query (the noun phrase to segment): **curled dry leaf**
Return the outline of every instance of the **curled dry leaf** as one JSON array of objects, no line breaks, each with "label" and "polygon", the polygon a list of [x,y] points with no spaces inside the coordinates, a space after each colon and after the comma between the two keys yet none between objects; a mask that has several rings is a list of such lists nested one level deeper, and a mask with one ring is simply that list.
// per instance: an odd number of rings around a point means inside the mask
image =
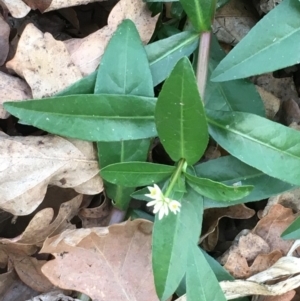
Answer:
[{"label": "curled dry leaf", "polygon": [[98,206],[90,208],[83,208],[80,210],[78,215],[82,222],[82,227],[85,228],[100,226],[106,226],[108,225],[112,206],[110,201],[108,200],[110,199],[105,198],[103,202]]},{"label": "curled dry leaf", "polygon": [[66,289],[75,289],[88,295],[94,300],[109,301],[114,300],[123,301],[153,301],[158,300],[155,290],[152,271],[151,258],[151,243],[152,223],[145,220],[134,220],[110,226],[106,228],[97,228],[70,230],[46,240],[40,253],[51,253],[55,256],[55,260],[50,261],[42,267],[42,271],[54,285]]},{"label": "curled dry leaf", "polygon": [[218,238],[218,225],[221,218],[226,217],[237,219],[246,219],[250,218],[255,214],[254,210],[247,207],[243,204],[242,204],[221,208],[212,208],[205,210],[204,214],[202,232],[201,239],[203,248],[208,251],[212,251],[216,245]]},{"label": "curled dry leaf", "polygon": [[120,23],[125,19],[131,19],[135,24],[142,40],[144,44],[148,43],[154,31],[159,14],[151,18],[151,12],[147,7],[147,3],[140,0],[120,0],[114,7],[110,13],[108,20],[108,25],[83,39],[72,39],[64,42],[65,43],[70,54],[73,62],[80,70],[85,75],[86,75],[94,71],[99,64],[101,57],[110,38]]},{"label": "curled dry leaf", "polygon": [[44,198],[48,184],[54,185],[67,188],[73,188],[80,193],[89,194],[97,194],[103,190],[103,184],[99,174],[99,169],[96,157],[96,152],[92,143],[76,140],[69,139],[69,140],[56,136],[28,137],[10,137],[0,132],[1,151],[0,149],[0,164],[1,168],[0,179],[0,187],[1,191],[0,208],[1,208],[15,215],[27,215],[34,211]]},{"label": "curled dry leaf", "polygon": [[9,115],[3,107],[3,103],[6,101],[12,101],[23,100],[32,98],[32,94],[30,88],[25,81],[19,78],[0,72],[0,118],[4,119],[8,117]]},{"label": "curled dry leaf", "polygon": [[39,98],[51,96],[76,81],[82,78],[81,72],[79,70],[72,62],[69,54],[63,42],[55,40],[51,34],[47,33],[43,33],[32,24],[30,23],[25,28],[21,36],[14,58],[6,64],[7,68],[14,70],[17,74],[24,78],[32,89],[33,98]]}]

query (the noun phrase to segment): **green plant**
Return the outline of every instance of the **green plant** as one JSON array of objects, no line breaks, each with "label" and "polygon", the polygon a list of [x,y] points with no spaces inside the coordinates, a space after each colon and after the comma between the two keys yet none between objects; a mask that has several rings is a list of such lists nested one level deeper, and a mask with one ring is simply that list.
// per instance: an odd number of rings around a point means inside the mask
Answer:
[{"label": "green plant", "polygon": [[[5,103],[5,109],[24,121],[52,133],[97,142],[101,175],[105,179],[107,193],[118,209],[126,211],[131,197],[152,202],[158,214],[155,218],[153,234],[153,268],[157,294],[161,300],[166,300],[175,292],[184,277],[188,300],[226,300],[218,284],[219,279],[231,279],[229,275],[218,276],[222,268],[210,259],[197,245],[201,229],[203,210],[207,208],[225,206],[259,200],[300,185],[300,148],[297,142],[300,138],[300,133],[265,118],[263,104],[253,85],[241,78],[276,70],[299,62],[299,50],[294,45],[295,39],[299,39],[300,21],[300,3],[296,0],[285,0],[259,22],[243,40],[225,57],[210,30],[216,6],[214,1],[198,1],[182,0],[175,5],[177,13],[183,7],[194,29],[175,34],[143,47],[133,23],[126,19],[120,26],[108,45],[98,70],[52,98],[16,103]],[[151,139],[157,136],[176,165],[171,166],[146,162]],[[209,135],[232,155],[196,165],[207,147]],[[166,79],[157,99],[152,87]],[[192,53],[197,64],[195,77],[192,65],[187,56]],[[135,192],[136,186],[150,186]],[[284,26],[287,18],[291,26]],[[267,60],[271,64],[261,64]],[[269,35],[264,34],[266,27]],[[161,187],[151,186],[156,183]],[[207,81],[207,74],[211,80]]]}]

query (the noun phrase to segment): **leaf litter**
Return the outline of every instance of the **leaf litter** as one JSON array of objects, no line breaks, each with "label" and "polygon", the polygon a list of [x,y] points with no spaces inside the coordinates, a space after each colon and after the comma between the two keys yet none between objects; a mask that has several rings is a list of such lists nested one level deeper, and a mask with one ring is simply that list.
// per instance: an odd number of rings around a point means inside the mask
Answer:
[{"label": "leaf litter", "polygon": [[[112,208],[106,198],[91,198],[103,191],[103,184],[99,174],[96,151],[91,143],[36,133],[29,135],[9,136],[0,131],[1,150],[0,155],[0,205],[3,215],[0,219],[0,267],[5,271],[0,274],[0,292],[1,300],[78,300],[69,296],[71,291],[78,291],[86,294],[96,300],[158,300],[154,288],[151,260],[151,244],[152,222],[140,219],[109,226],[109,220]],[[21,0],[2,0],[3,5],[0,19],[0,118],[10,120],[9,115],[2,107],[3,102],[9,100],[20,101],[33,98],[40,98],[53,95],[96,69],[109,39],[123,19],[129,18],[135,23],[144,44],[148,43],[154,31],[159,15],[153,17],[144,2],[136,0],[121,0],[117,3],[112,3],[103,26],[95,22],[86,27],[82,24],[76,6],[100,1],[86,0],[43,1]],[[281,232],[295,219],[298,211],[299,197],[297,190],[270,198],[263,212],[252,209],[244,205],[237,205],[227,208],[207,209],[205,213],[203,231],[199,241],[202,247],[219,255],[219,260],[237,280],[219,282],[228,299],[253,295],[262,295],[254,300],[267,301],[288,301],[298,295],[297,290],[299,279],[299,258],[294,256],[293,241],[280,239]],[[298,110],[293,110],[295,90],[287,79],[275,79],[270,75],[251,79],[256,83],[261,94],[267,94],[265,104],[270,112],[270,118],[275,119],[282,99],[290,99],[286,104],[286,119],[292,123],[299,118]],[[233,15],[218,13],[215,26],[226,41],[234,44],[246,34],[256,21],[252,14],[243,7]],[[65,17],[73,26],[64,39],[49,33],[54,29],[42,30],[40,22],[30,22],[37,10],[42,13],[59,10],[58,15]],[[8,13],[21,20],[14,40],[10,40],[9,24],[6,17]],[[244,25],[239,32],[232,31],[239,19]],[[225,235],[224,225],[236,234],[229,237]],[[13,42],[17,44],[15,51],[9,52]],[[80,36],[80,29],[87,33],[84,37]],[[183,295],[178,300],[186,300]],[[239,218],[242,224],[237,227]]]}]

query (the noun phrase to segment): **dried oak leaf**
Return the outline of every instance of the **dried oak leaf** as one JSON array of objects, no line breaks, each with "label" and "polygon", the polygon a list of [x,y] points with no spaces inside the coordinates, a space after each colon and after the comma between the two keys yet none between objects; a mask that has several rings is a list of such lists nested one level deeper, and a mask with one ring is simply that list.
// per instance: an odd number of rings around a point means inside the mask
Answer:
[{"label": "dried oak leaf", "polygon": [[0,155],[0,189],[1,193],[0,204],[0,208],[15,215],[27,215],[34,211],[44,198],[48,185],[50,184],[66,188],[72,188],[80,193],[93,195],[103,191],[103,184],[99,174],[99,169],[95,150],[93,144],[88,142],[70,139],[69,140],[56,136],[49,135],[40,137],[9,137],[0,131],[0,142],[1,146]]},{"label": "dried oak leaf", "polygon": [[109,301],[114,300],[123,301],[151,301],[158,300],[155,290],[151,262],[151,243],[152,223],[145,220],[133,220],[103,228],[78,229],[66,231],[61,234],[46,240],[40,253],[52,253],[56,258],[42,266],[42,271],[47,278],[55,285],[64,289],[70,289],[79,291],[89,296],[94,300]]},{"label": "dried oak leaf", "polygon": [[25,81],[19,78],[0,72],[0,118],[4,119],[8,117],[9,117],[9,115],[5,109],[3,107],[3,103],[6,101],[12,101],[23,100],[32,98],[32,94],[30,88]]},{"label": "dried oak leaf", "polygon": [[138,0],[120,0],[113,8],[108,18],[108,25],[82,39],[73,39],[65,41],[64,42],[71,56],[72,61],[80,70],[82,74],[86,75],[94,71],[99,64],[102,55],[109,40],[119,24],[125,19],[131,19],[135,24],[142,40],[144,44],[148,43],[155,29],[157,20],[159,15],[153,17],[145,2]]},{"label": "dried oak leaf", "polygon": [[286,208],[279,204],[276,204],[270,208],[267,215],[266,215],[258,222],[256,226],[252,231],[254,233],[258,235],[266,241],[270,247],[270,251],[276,250],[280,250],[284,256],[286,255],[293,244],[293,240],[285,240],[280,237],[282,232],[294,221],[295,217],[292,210],[288,208]]},{"label": "dried oak leaf", "polygon": [[51,96],[76,81],[82,78],[81,72],[79,70],[72,62],[69,54],[63,42],[55,40],[51,34],[47,33],[43,33],[32,24],[30,23],[25,28],[19,41],[16,53],[13,59],[6,63],[6,67],[15,71],[19,76],[23,77],[32,89],[33,98],[39,98]]}]

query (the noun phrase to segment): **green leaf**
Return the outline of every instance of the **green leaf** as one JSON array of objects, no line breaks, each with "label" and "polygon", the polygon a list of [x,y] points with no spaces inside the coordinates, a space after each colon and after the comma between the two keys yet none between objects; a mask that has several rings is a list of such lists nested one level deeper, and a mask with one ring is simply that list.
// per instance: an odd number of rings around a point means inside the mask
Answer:
[{"label": "green leaf", "polygon": [[159,137],[166,151],[175,162],[183,158],[186,160],[189,165],[192,165],[198,161],[205,150],[208,142],[207,122],[198,89],[195,77],[189,60],[185,57],[178,62],[169,77],[165,82],[158,98],[155,110],[155,121]]},{"label": "green leaf", "polygon": [[237,112],[229,112],[213,111],[207,110],[207,116],[209,124],[209,130],[211,135],[224,149],[237,158],[245,163],[262,171],[268,175],[277,178],[295,185],[300,185],[300,145],[296,142],[300,140],[300,133],[295,130],[253,114]]},{"label": "green leaf", "polygon": [[214,181],[209,179],[196,177],[189,174],[185,172],[185,177],[187,178],[187,182],[195,191],[204,196],[212,199],[218,201],[223,201],[228,202],[240,199],[244,197],[250,193],[254,186],[228,186],[219,182]]},{"label": "green leaf", "polygon": [[186,31],[150,44],[145,47],[148,57],[150,65],[153,81],[154,86],[158,84],[167,78],[174,67],[178,60],[184,56],[188,56],[197,48],[199,41],[199,34],[195,32],[191,31]]},{"label": "green leaf", "polygon": [[286,228],[281,235],[282,238],[288,240],[298,240],[300,237],[300,216],[299,216]]},{"label": "green leaf", "polygon": [[270,197],[295,188],[295,186],[277,179],[269,176],[257,169],[251,167],[231,156],[225,156],[196,165],[194,168],[198,177],[207,178],[228,185],[232,185],[237,183],[254,186],[253,190],[247,196],[236,201],[220,203],[209,198],[204,198],[204,208],[220,207],[231,206],[231,205],[266,199]]},{"label": "green leaf", "polygon": [[103,179],[111,183],[116,184],[127,187],[134,187],[147,185],[165,180],[167,178],[172,174],[176,167],[172,166],[145,162],[124,162],[122,163],[116,163],[108,166],[101,169],[100,173]]},{"label": "green leaf", "polygon": [[[110,93],[128,95],[137,95],[149,97],[154,96],[152,77],[147,56],[139,35],[134,24],[131,20],[124,20],[118,27],[108,44],[102,57],[96,80],[94,94]],[[146,161],[151,139],[142,139],[140,140],[125,140],[114,142],[97,142],[99,164],[102,168],[110,164],[129,161]],[[107,196],[114,200],[114,205],[121,210],[127,210],[129,203],[131,199],[130,195],[135,189],[112,184],[106,182],[105,187]]]},{"label": "green leaf", "polygon": [[209,31],[211,30],[211,26],[214,15],[216,4],[216,0],[180,0],[180,2],[194,27],[196,31],[202,32],[205,31]]},{"label": "green leaf", "polygon": [[221,301],[226,299],[222,290],[215,275],[206,260],[203,254],[196,244],[191,244],[188,249],[189,251],[187,271],[186,276],[186,280],[187,300],[215,301]]},{"label": "green leaf", "polygon": [[248,77],[250,76],[269,72],[299,63],[300,57],[300,47],[298,42],[300,37],[300,2],[293,0],[285,0],[269,12],[265,17],[260,20],[242,40],[226,57],[213,72],[212,77],[212,81],[224,81]]},{"label": "green leaf", "polygon": [[188,251],[190,242],[192,242],[196,245],[198,241],[201,229],[201,224],[198,220],[202,218],[203,208],[203,202],[201,197],[198,197],[196,202],[194,197],[189,198],[187,195],[183,196],[183,194],[179,192],[175,192],[169,197],[182,203],[181,211],[176,215],[170,213],[160,221],[156,216],[153,231],[153,236],[152,259],[155,284],[157,293],[160,300],[165,300],[173,294],[177,288],[186,271]]},{"label": "green leaf", "polygon": [[[231,111],[239,111],[252,113],[265,117],[265,109],[261,98],[254,85],[250,82],[241,78],[240,80],[221,82],[222,83],[207,81],[205,93],[205,108],[214,110]],[[226,55],[219,45],[217,40],[214,35],[212,38],[211,47],[208,76],[209,78],[213,70]]]},{"label": "green leaf", "polygon": [[[149,62],[152,75],[153,85],[155,86],[164,80],[168,76],[178,60],[184,56],[188,56],[197,48],[199,40],[199,34],[191,31],[186,31],[162,40],[146,45],[145,48]],[[97,70],[73,84],[57,94],[55,96],[63,96],[77,94],[93,94],[97,75]]]},{"label": "green leaf", "polygon": [[146,97],[136,96],[104,95],[73,95],[47,99],[22,102],[7,102],[3,105],[7,111],[28,123],[51,133],[84,140],[93,141],[113,141],[148,138],[156,135],[154,120],[155,99]]},{"label": "green leaf", "polygon": [[124,20],[118,28],[112,37],[106,48],[100,64],[94,91],[95,94],[110,94],[108,93],[127,95],[137,95],[150,97],[154,97],[153,84],[148,59],[143,45],[138,32],[134,24],[131,20]]}]

